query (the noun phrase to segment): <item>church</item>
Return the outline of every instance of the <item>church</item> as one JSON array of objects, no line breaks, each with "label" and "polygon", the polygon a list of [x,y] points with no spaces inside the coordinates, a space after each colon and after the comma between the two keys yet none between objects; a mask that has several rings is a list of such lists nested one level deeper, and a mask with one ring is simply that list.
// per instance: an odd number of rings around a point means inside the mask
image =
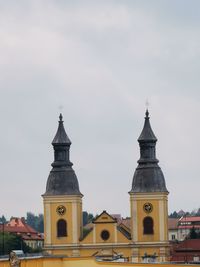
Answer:
[{"label": "church", "polygon": [[71,142],[65,131],[63,121],[62,114],[60,114],[58,128],[57,132],[52,142],[54,153],[54,161],[46,185],[46,192],[42,195],[44,207],[44,251],[50,255],[56,255],[72,257],[81,257],[88,256],[101,257],[105,258],[118,256],[126,258],[130,261],[135,262],[164,262],[169,260],[168,221],[168,191],[166,187],[164,175],[158,164],[158,160],[156,157],[156,145],[157,139],[151,127],[150,122],[149,113],[146,109],[144,126],[138,139],[140,150],[140,157],[133,178],[132,185],[129,192],[130,198],[130,226],[120,223],[113,217],[105,211],[95,218],[92,223],[87,235],[83,236],[82,211],[82,202],[83,196],[80,190],[78,180],[70,160],[70,150]]}]

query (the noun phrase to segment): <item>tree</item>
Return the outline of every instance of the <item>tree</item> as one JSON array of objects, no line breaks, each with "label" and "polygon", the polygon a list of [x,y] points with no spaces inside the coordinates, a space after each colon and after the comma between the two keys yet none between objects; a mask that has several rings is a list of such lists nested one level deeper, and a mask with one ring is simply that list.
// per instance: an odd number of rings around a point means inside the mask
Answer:
[{"label": "tree", "polygon": [[84,210],[82,214],[83,220],[83,226],[85,226],[87,224],[88,220],[88,213],[85,211]]},{"label": "tree", "polygon": [[36,228],[36,229],[38,232],[43,233],[44,231],[44,218],[43,214],[39,214],[38,217]]},{"label": "tree", "polygon": [[3,214],[0,218],[0,222],[1,224],[5,224],[7,221],[4,215]]},{"label": "tree", "polygon": [[196,213],[196,216],[200,216],[200,208],[199,208]]},{"label": "tree", "polygon": [[168,216],[171,218],[178,218],[179,217],[177,212],[175,211]]},{"label": "tree", "polygon": [[92,221],[94,218],[93,214],[89,213],[88,216],[88,223],[92,222]]},{"label": "tree", "polygon": [[44,231],[44,219],[43,214],[36,215],[30,212],[27,212],[27,215],[26,220],[27,224],[31,226],[34,229],[39,232],[43,233]]},{"label": "tree", "polygon": [[190,230],[189,237],[191,239],[197,239],[198,238],[198,234],[196,232],[194,227]]},{"label": "tree", "polygon": [[93,218],[94,218],[93,214],[89,213],[89,215],[87,211],[83,211],[82,215],[83,217],[83,226],[84,226],[89,223],[92,222]]},{"label": "tree", "polygon": [[31,227],[35,229],[35,220],[36,222],[35,215],[33,213],[29,212],[27,212],[27,215],[26,220],[27,224],[31,226]]},{"label": "tree", "polygon": [[5,232],[1,232],[0,235],[0,255],[4,255],[9,254],[11,250],[23,250],[25,253],[30,251],[30,249],[22,239],[23,238],[19,235],[14,234]]}]

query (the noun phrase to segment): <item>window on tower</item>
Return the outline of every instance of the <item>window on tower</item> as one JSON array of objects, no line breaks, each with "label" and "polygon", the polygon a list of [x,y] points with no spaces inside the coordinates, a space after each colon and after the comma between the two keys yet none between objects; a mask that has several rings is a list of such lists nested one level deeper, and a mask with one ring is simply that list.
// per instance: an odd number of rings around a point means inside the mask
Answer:
[{"label": "window on tower", "polygon": [[143,233],[146,234],[154,234],[154,231],[153,227],[154,225],[153,220],[152,218],[148,216],[149,217],[145,217],[143,221]]},{"label": "window on tower", "polygon": [[64,219],[60,219],[59,221],[58,219],[57,226],[57,237],[63,237],[67,236],[67,223]]}]

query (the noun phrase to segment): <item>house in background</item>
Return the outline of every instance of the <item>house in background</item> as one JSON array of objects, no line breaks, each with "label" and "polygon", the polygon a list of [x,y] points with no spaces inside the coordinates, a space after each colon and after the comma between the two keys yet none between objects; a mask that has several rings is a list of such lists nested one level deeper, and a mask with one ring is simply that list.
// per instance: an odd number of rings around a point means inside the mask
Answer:
[{"label": "house in background", "polygon": [[171,247],[170,255],[171,254],[170,260],[174,262],[186,262],[184,263],[190,262],[199,263],[200,261],[200,239],[187,239],[189,240],[185,240],[179,243],[174,243]]},{"label": "house in background", "polygon": [[178,240],[181,241],[185,239],[190,233],[191,229],[193,229],[193,227],[198,234],[200,231],[200,216],[193,216],[189,217],[185,216],[183,216],[179,219],[178,224]]},{"label": "house in background", "polygon": [[179,218],[168,218],[168,233],[169,241],[173,241],[178,240],[178,224]]},{"label": "house in background", "polygon": [[181,241],[185,240],[185,238],[189,236],[191,229],[192,231],[193,227],[198,234],[200,231],[200,216],[183,216],[180,218],[169,218],[168,221],[168,225],[169,241]]},{"label": "house in background", "polygon": [[0,230],[2,232],[6,232],[19,235],[21,236],[23,240],[26,244],[27,245],[33,249],[43,248],[44,238],[43,234],[39,233],[26,223],[24,218],[22,218],[12,217],[9,222],[4,225],[1,225]]}]

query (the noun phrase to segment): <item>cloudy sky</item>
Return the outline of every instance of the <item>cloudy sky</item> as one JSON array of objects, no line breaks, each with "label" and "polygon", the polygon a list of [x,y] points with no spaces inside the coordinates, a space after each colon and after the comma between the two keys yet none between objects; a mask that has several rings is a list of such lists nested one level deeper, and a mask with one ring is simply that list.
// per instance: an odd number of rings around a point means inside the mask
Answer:
[{"label": "cloudy sky", "polygon": [[71,158],[79,181],[80,189],[83,194],[83,209],[96,214],[105,209],[110,213],[120,213],[124,216],[129,216],[129,197],[128,192],[131,188],[132,179],[139,155],[138,136],[143,128],[146,98],[150,104],[151,125],[158,139],[157,148],[157,156],[165,176],[167,187],[170,192],[169,199],[169,212],[182,209],[191,211],[200,207],[199,193],[200,183],[199,153],[200,149],[200,20],[199,12],[200,4],[199,0],[163,0],[151,1],[147,0],[63,1],[35,1],[6,1],[0,0],[0,120],[1,124],[0,139],[1,184],[0,203],[0,215],[4,214],[8,218],[12,216],[25,216],[28,210],[36,213],[43,212],[42,198],[53,159],[53,153],[51,142],[57,130],[59,112],[62,107],[66,132],[72,141]]}]

